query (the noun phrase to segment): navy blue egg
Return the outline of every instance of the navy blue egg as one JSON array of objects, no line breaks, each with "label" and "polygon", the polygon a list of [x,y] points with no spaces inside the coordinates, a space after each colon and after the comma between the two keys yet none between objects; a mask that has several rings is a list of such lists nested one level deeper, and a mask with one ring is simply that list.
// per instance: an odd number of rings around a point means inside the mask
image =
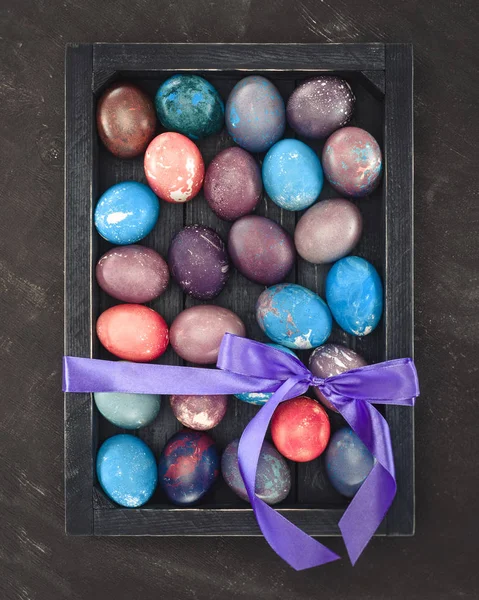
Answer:
[{"label": "navy blue egg", "polygon": [[100,448],[97,455],[96,466],[98,480],[106,495],[121,506],[130,507],[137,507],[146,503],[154,493],[157,483],[157,468],[155,458],[150,448],[140,439],[128,434],[120,434],[107,439]]},{"label": "navy blue egg", "polygon": [[160,208],[158,198],[150,188],[142,183],[131,181],[126,181],[110,187],[100,198],[95,209],[94,220],[96,229],[102,237],[113,244],[122,245],[133,244],[147,236],[155,226],[159,216]]},{"label": "navy blue egg", "polygon": [[335,432],[332,436],[325,453],[325,461],[327,474],[334,488],[343,495],[350,498],[354,496],[369,474],[374,465],[375,459],[357,435],[348,427],[344,427]]},{"label": "navy blue egg", "polygon": [[381,280],[375,268],[365,259],[355,256],[351,256],[340,259],[331,267],[326,279],[326,299],[334,318],[341,328],[348,333],[359,336],[365,336],[372,332],[378,324],[382,315],[383,307],[383,288]]}]

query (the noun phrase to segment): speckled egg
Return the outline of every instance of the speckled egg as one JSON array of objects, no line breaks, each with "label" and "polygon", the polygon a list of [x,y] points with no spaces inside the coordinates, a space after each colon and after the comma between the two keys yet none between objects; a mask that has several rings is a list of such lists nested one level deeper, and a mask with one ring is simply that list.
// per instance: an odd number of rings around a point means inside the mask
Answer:
[{"label": "speckled egg", "polygon": [[320,75],[306,80],[299,85],[290,96],[287,105],[287,118],[290,125],[298,134],[310,138],[325,138],[339,128],[347,124],[350,120],[354,111],[355,97],[349,85],[344,79],[329,75]]},{"label": "speckled egg", "polygon": [[170,398],[170,404],[175,417],[186,427],[196,430],[208,430],[218,425],[226,414],[228,400],[228,396],[224,395],[172,395]]},{"label": "speckled egg", "polygon": [[318,198],[323,186],[323,172],[319,158],[311,148],[299,140],[293,139],[284,139],[275,144],[268,152],[263,163],[262,170],[263,184],[268,195],[277,205],[286,210],[297,211],[305,209],[312,205]]},{"label": "speckled egg", "polygon": [[156,488],[158,479],[156,462],[152,450],[140,439],[128,434],[120,434],[107,439],[100,448],[97,455],[96,468],[98,480],[103,490],[108,497],[122,506],[133,508],[145,504],[152,496]]},{"label": "speckled egg", "polygon": [[203,192],[206,200],[215,214],[223,220],[232,221],[253,211],[261,199],[262,191],[262,183],[260,169],[253,156],[240,147],[230,147],[217,154],[210,164],[205,175]]},{"label": "speckled egg", "polygon": [[332,321],[331,314],[325,302],[314,292],[296,284],[279,284],[266,289],[259,297],[256,306],[256,315],[258,323],[267,336],[278,344],[295,349],[308,349],[316,347],[324,343],[330,335],[332,327]]},{"label": "speckled egg", "polygon": [[142,183],[131,181],[126,181],[112,186],[101,196],[95,208],[94,219],[95,226],[99,234],[110,243],[121,245],[132,244],[140,240],[149,234],[155,226],[159,216],[160,208],[158,199],[151,189]]},{"label": "speckled egg", "polygon": [[348,427],[344,427],[335,432],[332,436],[325,454],[325,462],[327,474],[334,488],[341,494],[347,497],[352,498],[360,488],[374,466],[375,460],[367,448],[355,433]]},{"label": "speckled egg", "polygon": [[326,278],[326,300],[334,318],[341,328],[348,333],[359,336],[367,335],[375,329],[381,318],[383,307],[383,288],[381,280],[374,266],[364,259],[356,256],[351,256],[340,259],[332,266]]},{"label": "speckled egg", "polygon": [[185,506],[196,503],[206,494],[218,477],[220,464],[218,453],[215,445],[211,437],[204,433],[188,430],[182,430],[170,438],[160,456],[158,466],[159,484],[166,494],[169,500],[175,504]]},{"label": "speckled egg", "polygon": [[244,338],[246,332],[243,322],[236,314],[225,308],[214,305],[198,305],[184,310],[176,317],[171,326],[170,332],[171,344],[176,353],[184,360],[199,364],[214,364],[217,360],[221,342],[225,333],[230,333]]},{"label": "speckled egg", "polygon": [[332,199],[319,202],[307,210],[297,224],[294,235],[295,246],[301,257],[314,264],[331,263],[350,253],[360,239],[363,224],[361,212],[351,201],[344,199]]},{"label": "speckled egg", "polygon": [[127,429],[137,429],[152,423],[157,416],[159,412],[161,404],[161,396],[152,394],[138,394],[114,392],[110,393],[96,392],[94,396],[95,403],[100,413],[109,421],[119,427]]},{"label": "speckled egg", "polygon": [[[286,461],[269,442],[264,441],[259,458],[255,483],[255,492],[258,497],[269,505],[274,505],[284,500],[288,495],[291,489],[291,475],[289,467]],[[239,469],[238,454],[239,438],[227,445],[222,457],[221,462],[221,471],[224,479],[229,487],[242,499],[249,502],[247,492]]]},{"label": "speckled egg", "polygon": [[342,194],[349,196],[361,197],[369,194],[375,189],[379,182],[382,169],[382,155],[380,147],[374,137],[365,130],[355,127],[345,127],[332,134],[327,140],[323,148],[322,161],[325,176],[333,187]]},{"label": "speckled egg", "polygon": [[176,132],[166,132],[154,138],[147,148],[144,159],[144,169],[148,183],[155,193],[164,200],[173,203],[184,203],[194,198],[200,190],[203,182],[205,168],[202,156],[198,148],[188,137]]},{"label": "speckled egg", "polygon": [[120,304],[112,307],[103,312],[98,319],[96,325],[97,336],[102,344],[108,351],[122,359],[135,362],[146,362],[156,359],[164,353],[168,345],[169,338],[168,327],[162,316],[150,308],[137,304]]},{"label": "speckled egg", "polygon": [[229,261],[224,242],[216,232],[211,228],[199,225],[192,225],[184,228],[177,233],[171,242],[168,253],[168,262],[172,276],[184,292],[195,298],[203,300],[211,299],[217,296],[226,284],[229,274]]},{"label": "speckled egg", "polygon": [[114,298],[131,303],[146,303],[160,296],[167,288],[169,281],[169,272],[167,262],[153,249],[137,245],[130,245],[111,249],[101,257],[96,266],[96,278],[99,285],[104,291]]},{"label": "speckled egg", "polygon": [[276,87],[267,79],[261,76],[253,75],[244,78],[235,85],[228,98],[226,106],[225,117],[226,125],[229,133],[235,142],[240,146],[251,152],[265,152],[284,135],[286,121],[284,101]]},{"label": "speckled egg", "polygon": [[294,265],[296,254],[292,238],[280,225],[265,217],[254,215],[249,215],[241,218],[234,223],[230,230],[228,240],[228,252],[234,265],[244,276],[253,281],[265,285],[271,285],[283,281]]}]

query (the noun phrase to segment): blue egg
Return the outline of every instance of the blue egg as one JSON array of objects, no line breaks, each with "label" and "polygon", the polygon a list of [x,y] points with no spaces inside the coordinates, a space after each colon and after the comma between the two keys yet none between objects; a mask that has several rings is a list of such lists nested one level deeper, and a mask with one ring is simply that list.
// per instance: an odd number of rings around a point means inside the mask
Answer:
[{"label": "blue egg", "polygon": [[322,190],[324,178],[320,160],[314,151],[303,142],[293,139],[285,139],[276,143],[268,152],[264,160],[262,170],[263,183],[268,196],[280,207],[287,210],[296,211],[305,209],[312,205],[318,198]]},{"label": "blue egg", "polygon": [[333,486],[338,492],[347,497],[353,497],[369,474],[375,463],[375,459],[357,435],[348,427],[344,427],[335,432],[332,436],[325,453],[325,461],[327,474]]},{"label": "blue egg", "polygon": [[107,439],[100,448],[97,455],[96,466],[98,480],[103,490],[109,498],[122,506],[129,507],[137,507],[146,503],[152,496],[156,488],[158,478],[155,457],[149,447],[140,439],[128,434],[120,434]]},{"label": "blue egg", "polygon": [[316,294],[310,290],[295,284],[279,284],[266,289],[259,297],[256,306],[256,318],[261,328],[270,339],[283,346],[295,349],[309,349],[314,348],[324,343],[330,335],[332,327],[332,319],[331,314],[325,302]]},{"label": "blue egg", "polygon": [[137,429],[145,426],[154,421],[160,409],[161,399],[160,395],[146,394],[123,393],[115,392],[109,393],[95,392],[94,399],[99,412],[109,421],[119,427],[127,429]]},{"label": "blue egg", "polygon": [[334,318],[341,328],[348,333],[359,336],[366,336],[375,329],[381,318],[383,307],[383,288],[381,280],[375,268],[369,262],[362,258],[354,256],[350,256],[341,259],[332,266],[326,278],[326,299]]},{"label": "blue egg", "polygon": [[[251,404],[261,406],[263,405],[272,397],[273,393],[260,393],[262,392],[255,393],[249,392],[251,393],[243,393],[235,395],[238,399]],[[289,348],[273,343],[269,343],[265,345],[267,345],[282,351],[293,356],[297,355]]]},{"label": "blue egg", "polygon": [[138,182],[126,181],[110,187],[100,198],[95,209],[94,222],[99,234],[108,241],[114,244],[121,245],[133,244],[145,237],[152,231],[158,219],[160,208],[158,198],[148,186]]}]

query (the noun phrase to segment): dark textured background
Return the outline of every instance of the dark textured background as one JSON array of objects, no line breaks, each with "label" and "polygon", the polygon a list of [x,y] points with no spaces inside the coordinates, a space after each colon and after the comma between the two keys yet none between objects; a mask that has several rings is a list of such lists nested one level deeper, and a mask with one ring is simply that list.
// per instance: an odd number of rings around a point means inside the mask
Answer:
[{"label": "dark textured background", "polygon": [[[479,533],[478,418],[478,186],[477,119],[479,35],[477,0],[394,1],[388,0],[221,1],[185,0],[181,3],[144,0],[96,1],[3,0],[0,10],[0,169],[2,188],[0,207],[0,468],[0,599],[27,600],[162,598],[222,600],[267,598],[412,599],[478,598],[479,590],[477,539]],[[345,561],[297,574],[281,563],[261,539],[233,538],[199,539],[65,538],[63,531],[63,408],[60,380],[63,320],[63,78],[64,44],[69,41],[150,42],[318,42],[403,41],[415,44],[415,144],[416,360],[423,391],[416,410],[417,470],[417,532],[415,538],[374,539],[354,569]],[[335,538],[330,547],[342,552],[341,541]]]}]

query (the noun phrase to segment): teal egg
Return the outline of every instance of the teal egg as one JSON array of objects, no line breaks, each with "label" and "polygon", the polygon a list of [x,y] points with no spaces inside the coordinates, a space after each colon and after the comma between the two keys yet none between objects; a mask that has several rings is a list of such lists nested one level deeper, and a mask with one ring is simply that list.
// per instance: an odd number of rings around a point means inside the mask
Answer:
[{"label": "teal egg", "polygon": [[157,416],[159,412],[162,398],[159,395],[147,394],[121,393],[115,392],[110,393],[98,392],[94,394],[94,399],[99,412],[110,422],[119,427],[127,429],[137,429],[145,426],[151,423]]}]

